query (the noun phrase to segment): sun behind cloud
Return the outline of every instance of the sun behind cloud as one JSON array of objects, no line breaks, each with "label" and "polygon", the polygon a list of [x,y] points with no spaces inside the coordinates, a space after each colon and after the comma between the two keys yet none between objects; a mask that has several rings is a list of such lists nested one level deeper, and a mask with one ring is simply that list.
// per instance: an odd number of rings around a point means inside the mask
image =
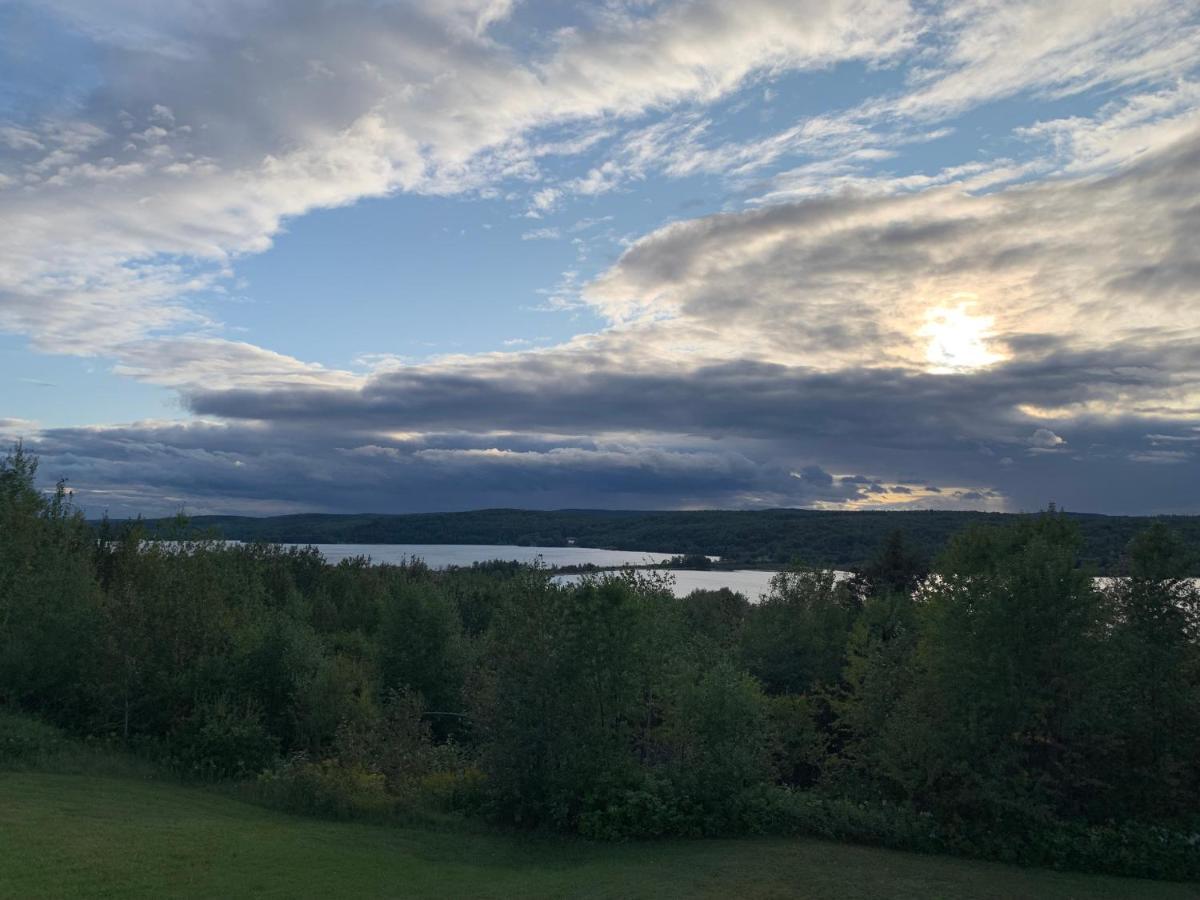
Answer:
[{"label": "sun behind cloud", "polygon": [[969,311],[974,304],[973,300],[963,299],[955,307],[941,306],[928,309],[925,315],[925,324],[916,334],[927,339],[925,355],[931,372],[969,372],[987,367],[1006,358],[1004,354],[994,350],[991,343],[995,336],[993,329],[994,317],[974,314]]}]

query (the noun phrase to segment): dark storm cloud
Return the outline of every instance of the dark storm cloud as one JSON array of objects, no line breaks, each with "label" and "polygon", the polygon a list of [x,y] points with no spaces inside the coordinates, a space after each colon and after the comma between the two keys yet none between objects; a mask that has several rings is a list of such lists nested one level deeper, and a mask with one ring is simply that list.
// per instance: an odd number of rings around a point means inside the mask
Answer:
[{"label": "dark storm cloud", "polygon": [[196,392],[187,400],[197,414],[269,422],[324,424],[349,431],[465,429],[577,433],[637,431],[716,437],[731,435],[767,440],[843,435],[854,443],[882,447],[938,448],[953,440],[1024,441],[1037,426],[1016,408],[1021,405],[1051,408],[1102,402],[1184,386],[1187,372],[1200,371],[1200,347],[1185,345],[1086,352],[1057,351],[1032,360],[1018,359],[972,375],[949,375],[890,369],[864,369],[829,373],[788,366],[744,361],[661,373],[621,371],[614,361],[600,369],[594,360],[562,356],[515,356],[487,366],[411,368],[375,377],[362,389],[295,388],[291,390]]},{"label": "dark storm cloud", "polygon": [[[520,436],[429,435],[417,439],[348,445],[316,427],[187,424],[49,430],[27,443],[41,458],[46,479],[66,478],[89,514],[169,513],[182,507],[193,513],[220,511],[263,513],[310,509],[337,511],[420,511],[519,505],[546,508],[590,506],[658,508],[685,505],[708,506],[786,505],[853,501],[863,493],[859,485],[834,485],[831,480],[798,478],[776,462],[751,459],[743,453],[695,446],[655,447],[558,440],[553,448]],[[286,504],[263,499],[287,496]]]},{"label": "dark storm cloud", "polygon": [[[409,369],[378,376],[361,390],[312,389],[206,392],[189,398],[194,410],[226,422],[47,430],[34,443],[49,477],[68,476],[89,508],[142,509],[185,505],[197,512],[220,509],[430,510],[496,505],[649,507],[856,504],[872,498],[895,504],[1039,508],[1052,499],[1073,509],[1095,510],[1096,485],[1104,484],[1105,512],[1182,511],[1200,504],[1195,422],[1183,413],[1151,408],[1124,415],[1088,412],[1095,404],[1159,393],[1165,387],[1189,389],[1180,373],[1199,369],[1195,346],[1070,353],[1040,340],[1041,358],[1007,363],[970,376],[873,370],[826,373],[746,361],[680,372],[634,373],[597,367],[595,356],[576,371],[560,356],[514,356],[486,367]],[[1024,410],[1060,410],[1049,420]],[[286,496],[287,505],[262,501]],[[119,496],[91,492],[121,489]]]}]

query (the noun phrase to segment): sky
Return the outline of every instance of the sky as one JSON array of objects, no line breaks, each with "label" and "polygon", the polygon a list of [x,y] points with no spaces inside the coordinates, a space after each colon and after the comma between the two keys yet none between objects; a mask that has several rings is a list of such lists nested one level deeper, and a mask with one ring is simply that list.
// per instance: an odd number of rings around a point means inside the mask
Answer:
[{"label": "sky", "polygon": [[0,440],[37,453],[46,486],[63,478],[88,515],[420,511],[483,508],[738,508],[1067,510],[1121,514],[1200,513],[1200,8],[1192,1],[606,0],[585,4],[505,0],[0,0]]}]

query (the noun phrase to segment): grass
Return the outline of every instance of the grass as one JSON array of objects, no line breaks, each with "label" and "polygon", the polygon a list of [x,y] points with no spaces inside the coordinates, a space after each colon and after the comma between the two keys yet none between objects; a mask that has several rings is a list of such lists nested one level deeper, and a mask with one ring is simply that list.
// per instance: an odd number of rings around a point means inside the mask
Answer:
[{"label": "grass", "polygon": [[1199,892],[1192,886],[1052,872],[806,840],[754,839],[611,845],[490,834],[426,831],[299,818],[271,811],[214,791],[140,778],[0,771],[0,897],[118,896],[122,897],[349,896],[428,897],[559,897],[1018,898],[1196,898]]}]

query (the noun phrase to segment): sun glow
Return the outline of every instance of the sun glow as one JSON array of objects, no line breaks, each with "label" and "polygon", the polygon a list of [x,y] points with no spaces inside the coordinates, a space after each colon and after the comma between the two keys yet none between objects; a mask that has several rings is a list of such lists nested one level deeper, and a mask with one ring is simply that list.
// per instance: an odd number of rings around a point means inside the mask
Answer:
[{"label": "sun glow", "polygon": [[933,372],[964,372],[986,367],[1005,357],[989,348],[988,342],[994,335],[992,328],[994,320],[991,316],[972,315],[969,311],[972,303],[966,300],[953,307],[936,307],[925,312],[926,324],[917,332],[918,336],[927,338],[926,357]]}]

